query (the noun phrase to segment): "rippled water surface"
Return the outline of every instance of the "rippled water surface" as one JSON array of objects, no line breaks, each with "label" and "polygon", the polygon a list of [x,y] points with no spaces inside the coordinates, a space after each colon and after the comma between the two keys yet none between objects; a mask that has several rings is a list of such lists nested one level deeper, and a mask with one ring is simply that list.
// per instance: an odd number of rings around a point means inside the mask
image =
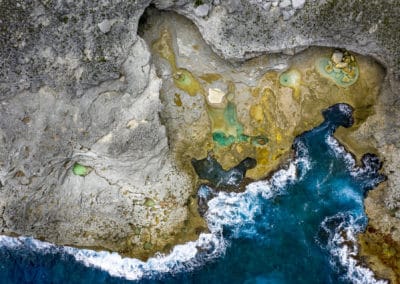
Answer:
[{"label": "rippled water surface", "polygon": [[365,228],[367,220],[363,206],[363,198],[367,190],[372,188],[384,178],[377,172],[380,162],[374,157],[366,154],[363,167],[356,167],[353,159],[332,135],[338,125],[351,125],[351,107],[342,104],[333,106],[324,113],[325,122],[314,129],[299,136],[294,143],[296,157],[266,181],[255,182],[247,186],[246,191],[242,193],[213,192],[210,188],[203,187],[201,191],[211,195],[206,216],[210,233],[201,235],[197,241],[178,246],[168,255],[161,255],[144,262],[134,259],[121,258],[118,254],[55,246],[28,238],[0,237],[0,283],[118,283],[131,281],[145,283],[376,283],[381,281],[374,279],[372,272],[358,264],[354,257],[357,251],[355,240],[356,234]]}]

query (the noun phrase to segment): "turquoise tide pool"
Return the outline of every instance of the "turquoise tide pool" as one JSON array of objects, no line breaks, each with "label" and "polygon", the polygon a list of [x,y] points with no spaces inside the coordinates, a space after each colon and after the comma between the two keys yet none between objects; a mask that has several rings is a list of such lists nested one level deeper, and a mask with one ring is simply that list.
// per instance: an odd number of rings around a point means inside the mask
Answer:
[{"label": "turquoise tide pool", "polygon": [[205,214],[210,232],[201,234],[197,241],[175,247],[169,255],[160,255],[143,262],[135,259],[123,258],[115,253],[101,252],[56,246],[29,238],[0,237],[0,283],[191,283],[385,283],[376,279],[371,271],[358,263],[355,257],[357,251],[356,234],[364,229],[367,223],[363,202],[366,192],[385,179],[379,172],[381,163],[374,155],[364,155],[362,167],[357,167],[353,158],[332,135],[338,126],[350,127],[352,123],[352,108],[345,104],[337,104],[323,112],[325,120],[321,125],[299,136],[294,142],[295,158],[274,173],[270,179],[249,184],[243,193],[217,192],[203,185],[199,191],[200,198],[208,200],[208,209]]}]

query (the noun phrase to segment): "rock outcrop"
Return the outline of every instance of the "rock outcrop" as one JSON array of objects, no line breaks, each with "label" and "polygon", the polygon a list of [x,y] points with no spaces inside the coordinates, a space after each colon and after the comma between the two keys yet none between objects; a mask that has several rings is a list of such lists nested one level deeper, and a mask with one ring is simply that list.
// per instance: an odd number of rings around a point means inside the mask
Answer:
[{"label": "rock outcrop", "polygon": [[[186,231],[184,223],[191,215],[193,180],[188,172],[182,172],[170,151],[167,130],[158,117],[162,107],[159,95],[162,81],[156,74],[149,47],[137,34],[140,17],[152,2],[159,10],[171,10],[183,15],[195,23],[207,44],[220,56],[234,65],[264,53],[283,53],[288,57],[311,46],[337,47],[372,57],[385,67],[386,73],[380,93],[366,121],[352,134],[338,132],[337,136],[353,151],[356,147],[346,140],[349,134],[353,141],[367,141],[384,161],[383,171],[388,177],[387,183],[367,198],[366,208],[376,232],[387,235],[399,245],[400,231],[396,225],[400,217],[399,159],[400,155],[400,118],[398,94],[400,90],[400,24],[397,19],[400,12],[400,4],[395,1],[298,0],[160,1],[106,1],[91,4],[84,1],[16,1],[2,0],[0,4],[0,178],[0,232],[4,234],[27,234],[60,244],[105,248],[137,256],[145,256],[157,250],[167,249],[172,244],[195,236]],[[85,175],[75,175],[73,169],[76,162],[86,168]],[[202,229],[201,221],[195,224],[190,227]]]},{"label": "rock outcrop", "polygon": [[[162,106],[158,96],[161,83],[155,73],[148,47],[136,34],[140,16],[150,2],[134,3],[129,1],[103,5],[80,2],[27,1],[22,3],[11,1],[1,1],[1,44],[0,48],[2,65],[0,83],[0,185],[0,231],[4,234],[23,234],[57,243],[88,247],[100,247],[132,255],[145,256],[173,241],[177,229],[188,217],[186,204],[192,187],[190,178],[179,172],[169,154],[165,128],[160,122],[158,114]],[[88,169],[84,176],[74,174],[73,167],[77,163]]]}]

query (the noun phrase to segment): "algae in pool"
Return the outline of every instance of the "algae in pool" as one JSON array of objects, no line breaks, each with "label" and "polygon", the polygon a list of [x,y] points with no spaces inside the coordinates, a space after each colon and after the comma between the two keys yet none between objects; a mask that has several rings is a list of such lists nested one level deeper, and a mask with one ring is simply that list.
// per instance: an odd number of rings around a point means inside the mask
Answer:
[{"label": "algae in pool", "polygon": [[[213,239],[206,233],[194,243],[187,243],[188,251],[199,250],[191,265],[205,264],[196,257],[207,259],[215,251],[221,262],[207,262],[205,269],[192,274],[174,274],[176,268],[188,268],[185,254],[177,254],[183,258],[158,257],[147,263],[134,260],[120,260],[115,255],[71,249],[56,248],[54,254],[51,246],[45,247],[43,260],[45,264],[37,269],[28,262],[25,270],[34,269],[32,275],[43,275],[46,265],[68,261],[65,269],[54,270],[58,280],[60,271],[74,271],[78,263],[75,258],[62,256],[65,251],[82,261],[100,266],[111,261],[114,265],[105,267],[120,276],[145,275],[151,277],[149,283],[166,271],[175,276],[164,281],[191,280],[202,282],[241,280],[251,282],[282,282],[286,280],[309,283],[317,277],[321,283],[342,282],[344,264],[338,263],[336,269],[331,269],[329,255],[333,255],[340,247],[331,242],[338,241],[341,246],[349,245],[348,239],[340,239],[345,235],[350,238],[363,229],[366,221],[362,203],[364,191],[382,180],[376,167],[355,168],[353,162],[332,136],[331,122],[327,119],[324,123],[320,111],[338,102],[346,102],[354,107],[355,124],[349,129],[339,128],[337,136],[359,157],[369,144],[367,139],[363,143],[357,130],[373,111],[373,106],[384,74],[376,63],[362,56],[353,54],[357,69],[334,71],[342,82],[351,84],[342,87],[334,78],[321,74],[316,67],[322,58],[331,59],[335,53],[334,49],[311,48],[291,58],[278,55],[264,56],[262,60],[233,65],[215,56],[194,29],[190,31],[182,18],[165,16],[157,19],[158,23],[167,28],[160,35],[165,38],[159,45],[153,36],[160,25],[154,25],[144,36],[148,43],[153,42],[154,62],[163,81],[161,97],[165,107],[161,114],[167,128],[171,150],[181,162],[182,170],[191,172],[190,158],[203,159],[212,151],[222,173],[227,173],[247,157],[256,158],[257,166],[245,172],[249,178],[260,179],[285,161],[291,151],[294,137],[321,124],[317,128],[300,136],[295,143],[297,158],[267,181],[256,182],[244,193],[220,193],[217,198],[211,200],[209,215],[213,219],[209,228],[224,227],[225,238],[231,241],[231,247],[222,258],[218,251],[224,244],[219,230]],[[221,128],[233,134],[234,140],[224,146],[214,142],[210,110],[222,109]],[[14,267],[18,266],[18,249],[16,261],[10,258],[10,251],[2,245],[0,252]],[[184,224],[182,242],[187,241],[188,230],[194,227],[194,223]],[[30,240],[21,243],[32,251],[41,247]],[[268,61],[281,63],[285,68],[275,69],[276,64],[268,65]],[[110,279],[96,271],[96,279]],[[153,250],[157,247],[147,241],[146,249]],[[156,206],[155,200],[147,200],[146,206]],[[5,262],[1,272],[10,275]],[[228,116],[223,115],[230,101]],[[193,199],[189,199],[189,206],[192,211]],[[256,65],[262,61],[270,67]],[[75,273],[66,273],[65,277],[72,277]],[[315,243],[315,232],[320,243]],[[277,272],[268,274],[265,270]],[[210,96],[210,90],[216,91]]]},{"label": "algae in pool", "polygon": [[330,59],[325,57],[317,60],[316,64],[316,68],[319,73],[323,76],[331,80],[336,84],[341,87],[347,87],[353,85],[357,80],[359,75],[359,71],[358,66],[355,59],[353,55],[346,51],[343,53],[337,50],[332,55]]},{"label": "algae in pool", "polygon": [[[375,155],[365,154],[362,167],[355,166],[355,162],[333,137],[333,133],[339,126],[348,127],[353,123],[352,108],[345,104],[337,104],[323,111],[324,121],[317,127],[297,137],[293,145],[296,155],[286,167],[276,172],[267,180],[250,183],[244,192],[218,192],[204,185],[199,190],[199,199],[207,201],[206,215],[210,232],[199,236],[196,241],[177,246],[167,255],[158,255],[145,262],[128,258],[121,258],[115,253],[99,252],[56,246],[27,238],[14,239],[0,236],[0,278],[9,283],[41,283],[45,279],[49,282],[57,282],[61,279],[66,282],[79,283],[93,282],[100,283],[125,283],[129,280],[139,283],[332,283],[386,283],[375,278],[371,271],[360,265],[354,258],[358,250],[354,242],[356,234],[364,229],[367,221],[363,207],[363,195],[385,178],[379,172],[381,163]],[[199,174],[209,178],[209,165],[223,179],[234,172],[224,171],[212,158],[195,162]],[[247,159],[237,166],[240,173],[254,165],[254,159]],[[143,248],[151,250],[153,245],[148,241]],[[394,250],[388,248],[385,253],[392,255]]]},{"label": "algae in pool", "polygon": [[300,88],[301,76],[300,72],[294,69],[292,69],[281,74],[279,80],[280,84],[283,86],[292,88],[294,92],[294,96],[297,98],[299,97],[300,93]]},{"label": "algae in pool", "polygon": [[[287,67],[278,71],[274,70],[274,66],[264,72],[253,72],[262,68],[257,63],[276,59],[277,55],[263,56],[268,59],[254,61],[250,64],[232,65],[215,56],[196,31],[186,30],[188,26],[172,23],[167,19],[159,19],[162,32],[159,38],[151,37],[150,30],[144,38],[153,43],[153,53],[158,58],[155,62],[162,74],[171,74],[171,79],[165,78],[161,92],[161,98],[165,105],[162,115],[169,131],[171,149],[186,171],[190,166],[189,161],[191,157],[198,159],[205,158],[208,151],[213,151],[215,157],[224,169],[231,168],[247,157],[254,157],[257,161],[257,166],[247,172],[248,177],[255,179],[263,178],[288,158],[291,152],[291,145],[295,137],[305,131],[313,128],[322,121],[321,110],[337,103],[348,103],[354,107],[356,122],[354,128],[338,131],[338,137],[359,159],[361,153],[372,150],[367,139],[359,143],[357,128],[372,113],[371,109],[379,92],[380,83],[383,78],[383,72],[377,64],[368,58],[345,51],[326,48],[311,48],[286,60]],[[178,110],[173,102],[177,91],[181,99],[182,108]],[[323,64],[325,73],[321,73],[320,68]],[[169,71],[163,60],[169,63]],[[328,71],[325,65],[332,66]]]},{"label": "algae in pool", "polygon": [[[182,17],[169,13],[150,18],[146,30],[142,36],[152,49],[154,63],[159,77],[164,80],[159,94],[164,107],[160,115],[167,130],[170,150],[175,157],[181,170],[195,178],[191,162],[192,157],[198,160],[205,159],[210,151],[225,172],[231,169],[248,157],[256,159],[257,166],[246,171],[246,177],[252,179],[262,179],[285,162],[292,155],[292,144],[296,136],[319,125],[324,120],[320,111],[338,103],[349,103],[354,109],[355,124],[349,129],[340,128],[334,135],[360,159],[365,152],[373,152],[369,138],[363,136],[362,124],[373,112],[374,105],[384,74],[380,66],[369,58],[356,54],[329,48],[310,48],[294,56],[290,56],[275,54],[267,55],[242,63],[230,63],[217,56],[204,42],[194,25]],[[333,62],[339,52],[350,58],[358,75],[352,78],[352,83],[344,87],[318,71],[317,65],[323,57]],[[196,214],[196,205],[190,211],[192,215],[184,226],[191,232],[196,232],[200,222],[191,220]],[[193,239],[194,235],[186,233],[179,240]],[[190,205],[197,202],[191,199]],[[343,73],[350,70],[343,68]]]}]

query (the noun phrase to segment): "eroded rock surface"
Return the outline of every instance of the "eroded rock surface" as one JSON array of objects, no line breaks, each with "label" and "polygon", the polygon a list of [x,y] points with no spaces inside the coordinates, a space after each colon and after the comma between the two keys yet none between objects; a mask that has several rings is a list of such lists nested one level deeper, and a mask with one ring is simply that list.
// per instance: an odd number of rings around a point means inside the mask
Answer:
[{"label": "eroded rock surface", "polygon": [[[188,198],[194,189],[190,172],[181,172],[182,163],[169,150],[174,141],[160,122],[158,113],[162,108],[159,96],[162,81],[169,73],[156,75],[149,46],[137,36],[138,21],[150,1],[124,1],[93,3],[78,1],[12,1],[2,0],[0,6],[0,142],[0,231],[7,234],[28,234],[60,244],[109,248],[141,257],[174,243],[188,232],[180,229],[193,210],[189,210],[194,201]],[[313,45],[345,48],[351,52],[371,56],[383,64],[387,72],[382,84],[380,95],[368,106],[358,114],[366,119],[352,131],[338,130],[337,137],[354,153],[360,148],[378,153],[384,161],[384,171],[388,178],[387,184],[367,198],[366,208],[377,234],[389,235],[398,246],[400,194],[399,169],[400,145],[399,118],[400,30],[398,18],[400,7],[397,1],[353,1],[339,0],[317,1],[283,0],[261,1],[183,1],[153,1],[156,7],[175,11],[192,20],[213,50],[236,67],[242,61],[264,53],[285,52],[283,63],[280,56],[270,56],[270,62],[259,62],[255,72],[260,74],[275,65],[278,72],[284,70],[291,55]],[[282,96],[278,96],[282,112],[293,111],[293,118],[300,118],[291,106],[296,104],[291,94],[295,89],[283,88]],[[74,175],[72,167],[76,162],[92,170],[85,176]],[[187,98],[178,93],[172,100],[177,105],[187,103]],[[222,103],[224,98],[216,92],[209,99],[212,104]],[[201,121],[207,121],[207,115],[198,111],[196,117]],[[276,74],[264,79],[272,83],[279,81]],[[210,73],[203,79],[211,81],[218,77]],[[254,108],[254,117],[261,117],[260,111]],[[193,96],[199,104],[204,103],[200,96]],[[205,158],[205,150],[196,158]],[[254,61],[244,63],[251,67]],[[248,83],[257,87],[257,81]],[[245,116],[239,112],[239,120]],[[222,86],[212,86],[221,90]]]},{"label": "eroded rock surface", "polygon": [[[138,256],[146,256],[172,242],[188,214],[186,203],[192,187],[188,176],[180,173],[168,152],[168,143],[165,128],[161,125],[158,114],[161,108],[159,97],[160,80],[155,73],[148,48],[136,34],[139,19],[149,2],[136,3],[126,2],[91,6],[82,2],[26,2],[22,3],[3,1],[0,9],[2,14],[1,60],[4,66],[1,70],[0,153],[0,219],[1,233],[30,235],[56,243],[90,247],[100,247]],[[76,162],[90,169],[87,175],[79,175],[73,168]]]}]

